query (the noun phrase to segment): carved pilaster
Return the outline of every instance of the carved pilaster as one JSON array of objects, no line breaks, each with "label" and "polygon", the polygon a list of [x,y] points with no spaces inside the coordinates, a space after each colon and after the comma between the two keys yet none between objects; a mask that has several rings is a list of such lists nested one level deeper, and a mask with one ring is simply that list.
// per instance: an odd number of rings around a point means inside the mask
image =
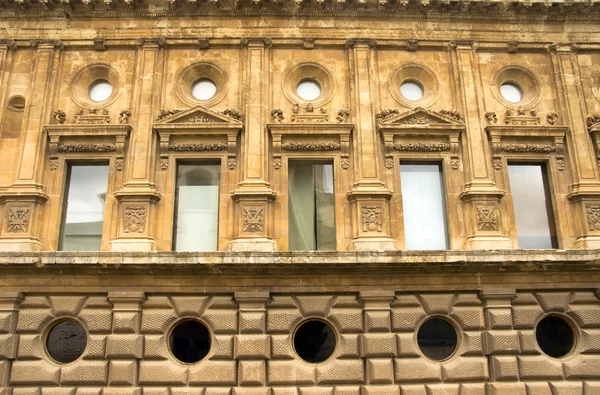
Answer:
[{"label": "carved pilaster", "polygon": [[10,365],[17,356],[18,345],[19,341],[19,336],[16,332],[19,306],[23,299],[23,295],[18,292],[0,292],[0,322],[4,323],[0,329],[0,337],[3,343],[2,354],[2,364],[3,369],[0,369],[0,388],[9,387],[9,379]]}]

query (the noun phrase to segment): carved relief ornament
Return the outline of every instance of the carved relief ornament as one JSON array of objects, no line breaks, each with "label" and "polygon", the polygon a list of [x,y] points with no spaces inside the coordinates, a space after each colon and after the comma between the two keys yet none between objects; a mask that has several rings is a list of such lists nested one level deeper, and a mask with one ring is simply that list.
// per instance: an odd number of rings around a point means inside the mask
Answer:
[{"label": "carved relief ornament", "polygon": [[595,113],[588,116],[586,120],[586,124],[593,141],[596,158],[598,166],[600,167],[600,114]]},{"label": "carved relief ornament", "polygon": [[10,206],[7,208],[6,229],[7,233],[27,233],[29,228],[31,215],[31,207],[27,206]]},{"label": "carved relief ornament", "polygon": [[147,213],[147,208],[144,206],[125,206],[124,211],[123,223],[125,233],[143,233],[145,228]]},{"label": "carved relief ornament", "polygon": [[374,206],[361,206],[361,217],[362,227],[363,232],[382,232],[382,207],[378,205]]},{"label": "carved relief ornament", "polygon": [[264,207],[243,207],[243,231],[253,233],[264,233]]},{"label": "carved relief ornament", "polygon": [[496,210],[494,206],[476,206],[476,218],[477,226],[479,231],[498,231],[499,229],[498,219]]}]

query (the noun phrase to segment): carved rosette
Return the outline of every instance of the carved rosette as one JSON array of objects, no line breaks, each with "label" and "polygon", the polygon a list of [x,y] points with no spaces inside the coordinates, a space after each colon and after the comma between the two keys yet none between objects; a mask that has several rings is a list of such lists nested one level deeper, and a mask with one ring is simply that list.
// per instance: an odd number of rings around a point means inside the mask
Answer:
[{"label": "carved rosette", "polygon": [[123,220],[125,233],[143,233],[145,228],[147,213],[147,208],[143,206],[126,206],[124,210],[124,216]]},{"label": "carved rosette", "polygon": [[362,228],[363,232],[382,232],[382,207],[378,205],[376,206],[361,206],[361,216]]},{"label": "carved rosette", "polygon": [[9,233],[27,233],[29,228],[31,215],[31,207],[27,206],[10,206],[7,208],[6,231]]},{"label": "carved rosette", "polygon": [[476,206],[476,217],[477,227],[479,231],[498,231],[499,227],[497,214],[494,206]]},{"label": "carved rosette", "polygon": [[264,214],[264,208],[260,207],[243,207],[243,231],[253,233],[260,233],[264,232],[264,221],[265,223]]},{"label": "carved rosette", "polygon": [[586,205],[586,211],[588,227],[590,231],[600,231],[600,205]]}]

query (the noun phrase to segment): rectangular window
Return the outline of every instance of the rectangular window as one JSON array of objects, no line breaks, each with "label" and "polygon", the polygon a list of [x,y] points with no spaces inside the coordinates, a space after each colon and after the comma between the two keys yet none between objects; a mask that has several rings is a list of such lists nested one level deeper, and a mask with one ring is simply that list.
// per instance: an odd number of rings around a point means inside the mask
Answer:
[{"label": "rectangular window", "polygon": [[329,164],[294,161],[290,161],[288,170],[289,176],[289,250],[336,250],[334,185],[333,165]]},{"label": "rectangular window", "polygon": [[62,224],[60,235],[59,250],[68,251],[99,251],[101,247],[105,200],[107,191],[109,165],[105,164],[90,164],[88,165],[69,165],[68,170]]},{"label": "rectangular window", "polygon": [[509,164],[508,169],[511,193],[512,195],[519,247],[525,249],[544,249],[557,247],[557,240],[554,223],[546,166],[542,164]]},{"label": "rectangular window", "polygon": [[219,205],[220,163],[188,163],[178,164],[175,197],[175,210],[173,247],[174,251],[216,251],[218,246]]},{"label": "rectangular window", "polygon": [[408,162],[402,161],[400,166],[401,172],[401,184],[404,219],[405,246],[407,250],[443,250],[448,249],[448,240],[444,184],[442,168],[440,163]]}]

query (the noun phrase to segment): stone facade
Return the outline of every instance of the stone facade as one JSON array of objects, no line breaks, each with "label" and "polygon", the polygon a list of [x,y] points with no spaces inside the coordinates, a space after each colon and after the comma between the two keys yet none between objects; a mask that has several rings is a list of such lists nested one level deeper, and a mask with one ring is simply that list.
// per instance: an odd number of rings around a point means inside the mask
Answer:
[{"label": "stone facade", "polygon": [[[16,0],[0,4],[0,246],[0,395],[118,394],[123,395],[600,395],[600,64],[599,1],[345,1],[134,1],[90,0],[57,2]],[[333,163],[336,251],[289,252],[289,161],[298,159],[328,161]],[[217,253],[172,253],[177,162],[194,159],[217,160],[221,167]],[[449,242],[448,251],[406,251],[399,162],[423,159],[442,163]],[[101,160],[110,163],[100,252],[58,252],[69,164]],[[554,250],[520,250],[507,168],[509,160],[546,164],[558,248]],[[336,348],[331,359],[315,365],[302,361],[293,349],[293,333],[307,318],[328,321],[336,335]],[[169,332],[184,319],[198,319],[209,329],[212,343],[208,356],[196,364],[179,363],[169,350]],[[65,318],[76,319],[87,332],[87,344],[81,358],[71,363],[59,364],[49,356],[44,343],[52,326]],[[417,346],[417,330],[431,316],[450,321],[458,335],[457,351],[448,360],[432,361]],[[565,358],[550,358],[536,343],[536,325],[546,316],[563,317],[572,327],[576,345]],[[211,78],[218,90],[209,100],[195,100],[190,87],[200,78]],[[306,77],[318,81],[322,93],[314,102],[301,99],[295,89]],[[95,104],[88,95],[89,85],[100,78],[114,87],[107,100]],[[400,83],[409,80],[423,85],[424,96],[411,102],[400,93]],[[502,98],[500,84],[514,82],[524,90],[519,105]]]}]

